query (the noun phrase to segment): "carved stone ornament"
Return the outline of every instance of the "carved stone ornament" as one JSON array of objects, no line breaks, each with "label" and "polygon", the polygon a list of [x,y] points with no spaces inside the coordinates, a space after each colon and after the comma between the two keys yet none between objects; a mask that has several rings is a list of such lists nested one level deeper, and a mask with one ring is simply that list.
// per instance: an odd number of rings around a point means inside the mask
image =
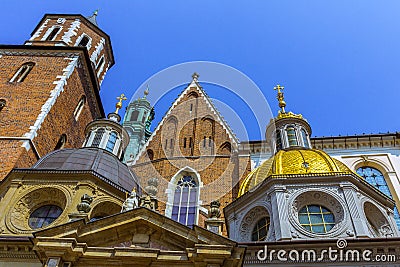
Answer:
[{"label": "carved stone ornament", "polygon": [[88,213],[91,209],[90,203],[91,204],[93,200],[93,198],[92,197],[86,194],[84,194],[81,198],[81,202],[77,205],[77,209],[79,212],[80,213]]},{"label": "carved stone ornament", "polygon": [[[6,217],[6,226],[12,233],[27,234],[35,231],[29,227],[29,218],[32,212],[38,208],[45,205],[55,205],[59,207],[64,210],[71,200],[69,192],[64,188],[60,186],[52,185],[51,187],[47,187],[37,186],[29,188],[14,204],[12,204],[10,208]],[[62,213],[58,219],[52,225],[64,220],[67,221],[67,214]]]},{"label": "carved stone ornament", "polygon": [[257,222],[257,221],[263,217],[269,217],[269,214],[265,207],[257,206],[252,209],[246,214],[241,223],[239,229],[239,237],[240,241],[246,242],[251,241],[251,234],[253,230],[254,226]]},{"label": "carved stone ornament", "polygon": [[136,192],[136,188],[135,187],[124,202],[122,206],[122,208],[121,212],[123,212],[131,210],[139,207],[139,197],[138,197]]},{"label": "carved stone ornament", "polygon": [[215,200],[210,203],[210,211],[209,209],[210,214],[210,218],[219,218],[221,216],[220,207],[220,202],[217,200]]}]

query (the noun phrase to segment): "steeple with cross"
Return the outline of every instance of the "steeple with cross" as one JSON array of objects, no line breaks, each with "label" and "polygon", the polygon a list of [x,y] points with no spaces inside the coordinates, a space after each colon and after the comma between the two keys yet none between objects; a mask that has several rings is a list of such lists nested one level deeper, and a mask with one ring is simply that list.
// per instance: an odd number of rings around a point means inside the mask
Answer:
[{"label": "steeple with cross", "polygon": [[284,87],[279,85],[279,84],[275,86],[274,89],[275,90],[277,91],[277,99],[279,103],[279,107],[281,108],[281,113],[286,113],[285,110],[286,104],[284,100],[284,95],[282,91],[284,90]]}]

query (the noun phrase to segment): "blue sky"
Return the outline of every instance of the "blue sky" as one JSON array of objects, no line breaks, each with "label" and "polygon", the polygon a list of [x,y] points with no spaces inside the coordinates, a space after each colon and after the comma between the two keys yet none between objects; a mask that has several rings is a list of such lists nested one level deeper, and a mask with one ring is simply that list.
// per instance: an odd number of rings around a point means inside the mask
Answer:
[{"label": "blue sky", "polygon": [[[177,64],[194,61],[211,61],[228,65],[247,75],[260,89],[271,106],[273,113],[277,113],[276,92],[271,89],[278,83],[284,84],[287,110],[304,114],[313,128],[313,136],[325,136],[399,131],[400,119],[398,112],[400,91],[400,1],[341,0],[327,1],[312,0],[227,1],[223,0],[187,1],[135,1],[71,0],[67,1],[41,0],[30,1],[24,0],[14,1],[2,0],[0,15],[0,44],[21,44],[29,38],[30,34],[45,13],[78,13],[89,16],[95,9],[99,9],[98,25],[111,36],[116,62],[115,66],[109,71],[102,86],[101,94],[106,113],[114,110],[114,97],[123,92],[130,98],[151,76],[164,69]],[[259,134],[254,134],[251,112],[221,91],[219,87],[205,84],[204,88],[210,96],[233,107],[244,122],[251,139],[259,139]],[[156,123],[182,88],[156,88],[169,93],[156,104]],[[190,82],[192,73],[181,73],[181,84]],[[251,93],[240,97],[253,98]],[[154,103],[158,99],[148,97]]]}]

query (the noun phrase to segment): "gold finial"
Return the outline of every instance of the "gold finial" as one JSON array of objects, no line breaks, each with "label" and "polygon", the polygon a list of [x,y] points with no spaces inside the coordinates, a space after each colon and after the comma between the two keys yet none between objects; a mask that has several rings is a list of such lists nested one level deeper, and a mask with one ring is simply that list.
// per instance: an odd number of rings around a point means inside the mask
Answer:
[{"label": "gold finial", "polygon": [[197,82],[199,77],[199,74],[196,72],[194,72],[192,76],[193,81]]},{"label": "gold finial", "polygon": [[148,84],[144,92],[144,98],[146,98],[149,93],[149,86]]},{"label": "gold finial", "polygon": [[284,113],[285,113],[285,110],[286,104],[284,100],[284,95],[282,91],[284,90],[284,87],[279,85],[279,84],[273,88],[275,89],[273,90],[277,90],[278,94],[277,93],[277,98],[279,102],[279,107],[281,108],[281,112]]},{"label": "gold finial", "polygon": [[123,94],[120,95],[120,96],[115,99],[119,100],[119,102],[117,102],[116,107],[116,111],[114,113],[118,114],[119,109],[123,108],[122,107],[122,102],[123,100],[127,100],[126,96]]}]

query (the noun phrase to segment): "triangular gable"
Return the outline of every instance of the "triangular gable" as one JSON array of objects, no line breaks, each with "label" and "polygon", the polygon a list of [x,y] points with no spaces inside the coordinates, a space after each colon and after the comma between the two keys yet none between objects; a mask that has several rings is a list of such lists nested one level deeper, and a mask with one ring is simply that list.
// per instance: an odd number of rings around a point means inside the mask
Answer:
[{"label": "triangular gable", "polygon": [[132,162],[129,162],[129,164],[135,164],[146,150],[148,146],[153,139],[156,135],[174,109],[182,100],[188,93],[188,92],[194,88],[205,101],[210,110],[214,115],[217,121],[224,129],[228,135],[232,143],[236,148],[239,143],[238,139],[228,124],[224,119],[213,103],[212,101],[197,80],[197,78],[193,78],[191,82],[181,93],[168,110],[163,117],[145,144],[140,150]]},{"label": "triangular gable", "polygon": [[213,262],[221,265],[217,266],[241,266],[244,258],[245,248],[239,247],[237,243],[226,238],[197,226],[192,229],[168,218],[158,213],[145,208],[140,208],[103,218],[96,221],[87,223],[83,220],[75,221],[33,233],[32,242],[37,255],[42,262],[46,262],[50,260],[56,260],[84,266],[95,266],[107,264],[107,266],[149,266],[153,264],[160,266],[196,266],[200,264]]}]

